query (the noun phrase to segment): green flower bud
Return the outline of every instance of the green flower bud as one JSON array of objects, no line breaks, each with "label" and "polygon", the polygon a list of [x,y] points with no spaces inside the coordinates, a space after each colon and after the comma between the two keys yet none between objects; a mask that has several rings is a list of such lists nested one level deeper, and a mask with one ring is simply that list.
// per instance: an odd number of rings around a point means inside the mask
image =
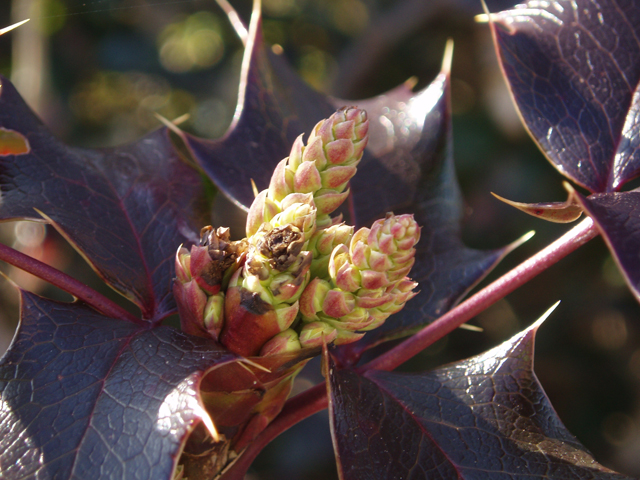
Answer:
[{"label": "green flower bud", "polygon": [[217,339],[222,329],[224,320],[224,310],[225,296],[224,292],[220,292],[209,297],[205,306],[203,316],[203,323],[204,327],[211,335],[215,339]]},{"label": "green flower bud", "polygon": [[321,346],[325,343],[328,344],[334,341],[338,335],[337,329],[324,322],[311,322],[304,325],[300,331],[299,338],[300,343],[303,348],[312,348]]},{"label": "green flower bud", "polygon": [[273,355],[298,351],[302,348],[300,343],[298,334],[292,329],[288,329],[276,335],[263,346],[260,352],[261,356]]},{"label": "green flower bud", "polygon": [[[324,323],[337,330],[336,343],[348,343],[361,337],[363,332],[380,326],[388,316],[400,310],[408,300],[416,294],[412,290],[418,285],[405,276],[413,264],[415,252],[414,244],[419,240],[420,229],[411,215],[395,216],[389,213],[385,219],[374,222],[372,229],[362,228],[351,236],[349,247],[342,243],[335,246],[329,259],[327,280],[317,277],[312,280],[301,295],[300,310],[303,322]],[[316,233],[310,242],[314,250],[325,252],[331,243],[331,229]]]},{"label": "green flower bud", "polygon": [[319,277],[325,279],[329,279],[328,267],[331,254],[338,245],[347,245],[353,235],[354,227],[342,223],[337,225],[333,225],[321,230],[316,231],[312,236],[307,247],[312,253],[314,257],[310,269],[312,277]]}]

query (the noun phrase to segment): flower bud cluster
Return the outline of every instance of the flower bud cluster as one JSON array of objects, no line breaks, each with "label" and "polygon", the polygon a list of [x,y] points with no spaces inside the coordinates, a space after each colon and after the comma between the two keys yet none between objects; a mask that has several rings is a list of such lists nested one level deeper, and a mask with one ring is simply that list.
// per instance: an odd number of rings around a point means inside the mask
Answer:
[{"label": "flower bud cluster", "polygon": [[174,293],[178,306],[183,330],[192,334],[214,338],[230,350],[243,356],[272,355],[300,350],[332,342],[338,344],[356,341],[367,331],[380,326],[390,314],[398,312],[413,295],[417,284],[406,277],[414,263],[415,245],[420,235],[420,229],[411,215],[387,215],[386,219],[376,221],[370,229],[363,228],[354,233],[354,228],[329,217],[348,195],[347,184],[355,172],[368,138],[368,120],[364,110],[350,107],[338,111],[328,119],[317,123],[305,147],[300,136],[294,144],[290,156],[281,161],[275,169],[268,189],[259,193],[250,208],[246,228],[246,239],[231,242],[229,229],[206,227],[202,230],[200,245],[179,249],[176,255],[176,277]]},{"label": "flower bud cluster", "polygon": [[194,335],[210,336],[217,340],[223,326],[224,283],[228,282],[228,276],[239,264],[244,257],[247,246],[246,240],[231,241],[229,229],[223,226],[215,230],[210,226],[202,228],[200,244],[192,246],[190,250],[180,246],[176,254],[175,262],[176,278],[173,287],[181,321],[182,330]]},{"label": "flower bud cluster", "polygon": [[306,194],[311,196],[317,210],[317,228],[323,228],[333,224],[330,215],[343,203],[350,191],[344,189],[355,173],[368,139],[368,119],[365,111],[354,107],[346,107],[339,110],[329,118],[318,123],[314,128],[305,147],[301,135],[297,138],[288,157],[279,162],[272,176],[269,187],[258,195],[252,205],[248,214],[246,230],[247,237],[253,235],[264,222],[268,222],[289,205],[296,202],[306,203],[299,196]]},{"label": "flower bud cluster", "polygon": [[394,215],[390,213],[384,218],[373,223],[372,229],[362,228],[353,235],[347,248],[345,244],[336,246],[331,253],[328,266],[328,279],[316,276],[305,289],[300,300],[300,311],[304,324],[300,336],[319,336],[306,331],[322,329],[326,342],[330,339],[337,344],[352,342],[362,337],[366,331],[379,327],[390,315],[400,310],[408,300],[417,294],[413,291],[417,284],[406,277],[415,261],[415,246],[420,236],[420,229],[412,215]]}]

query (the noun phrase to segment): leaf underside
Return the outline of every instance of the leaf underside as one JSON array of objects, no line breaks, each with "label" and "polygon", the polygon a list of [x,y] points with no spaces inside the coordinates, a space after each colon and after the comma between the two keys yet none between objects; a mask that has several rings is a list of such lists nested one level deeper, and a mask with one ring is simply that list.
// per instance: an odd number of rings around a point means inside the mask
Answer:
[{"label": "leaf underside", "polygon": [[609,470],[595,462],[592,456],[564,427],[547,398],[532,369],[534,341],[536,325],[484,354],[427,373],[415,374],[369,371],[362,376],[350,370],[330,368],[328,382],[332,431],[339,471],[343,480],[438,479],[618,479],[629,478]]},{"label": "leaf underside", "polygon": [[235,356],[197,337],[191,337],[168,327],[142,329],[128,322],[107,318],[80,304],[59,303],[23,292],[21,323],[16,337],[0,366],[0,437],[2,444],[0,455],[0,478],[115,478],[170,479],[185,437],[201,419],[202,411],[198,390],[199,379],[210,369],[236,360]]},{"label": "leaf underside", "polygon": [[587,197],[578,196],[586,213],[592,218],[600,231],[636,299],[640,301],[640,259],[638,255],[638,246],[640,242],[640,190],[625,192],[615,192],[603,194],[594,194]]},{"label": "leaf underside", "polygon": [[638,87],[640,76],[640,11],[636,3],[611,0],[562,0],[547,3],[532,0],[509,10],[491,15],[493,32],[499,59],[516,104],[530,133],[548,158],[562,174],[593,192],[615,191],[640,173],[639,129],[640,115],[640,94]]},{"label": "leaf underside", "polygon": [[155,131],[131,145],[101,150],[82,149],[67,146],[58,141],[34,115],[8,80],[0,77],[0,128],[17,133],[28,139],[29,151],[15,155],[5,149],[0,154],[0,189],[2,196],[0,219],[25,219],[42,220],[36,209],[48,217],[55,226],[85,257],[107,283],[140,306],[144,318],[158,320],[176,310],[171,289],[174,253],[180,244],[198,241],[198,230],[210,220],[210,208],[205,201],[205,191],[200,175],[178,157],[165,128]]}]

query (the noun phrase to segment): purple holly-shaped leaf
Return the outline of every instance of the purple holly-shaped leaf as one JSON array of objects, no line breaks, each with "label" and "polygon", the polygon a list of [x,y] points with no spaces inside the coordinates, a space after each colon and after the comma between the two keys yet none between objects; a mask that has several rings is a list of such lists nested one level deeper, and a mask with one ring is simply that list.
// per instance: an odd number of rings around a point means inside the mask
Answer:
[{"label": "purple holly-shaped leaf", "polygon": [[210,370],[236,360],[235,356],[205,340],[189,336],[168,327],[142,328],[131,323],[105,317],[83,305],[59,303],[22,292],[22,314],[17,336],[0,364],[0,477],[7,479],[30,478],[119,478],[170,479],[187,436],[200,421],[208,424],[210,432],[215,432],[198,393],[199,380]]},{"label": "purple holly-shaped leaf", "polygon": [[516,104],[530,133],[548,158],[562,174],[593,192],[615,191],[640,173],[640,141],[638,137],[640,100],[638,85],[640,78],[640,11],[634,2],[584,0],[544,2],[532,0],[516,7],[490,16],[499,59]]},{"label": "purple holly-shaped leaf", "polygon": [[416,247],[416,262],[409,276],[419,284],[417,297],[409,301],[401,313],[393,316],[381,327],[367,334],[360,342],[343,347],[353,354],[383,341],[408,335],[446,312],[474,285],[488,273],[510,249],[506,248],[487,251],[480,251],[466,247],[461,240],[461,225],[463,214],[462,199],[455,176],[453,160],[448,67],[425,89],[413,95],[404,86],[391,93],[388,98],[382,97],[365,101],[378,121],[370,121],[370,136],[373,140],[373,156],[364,158],[352,183],[354,209],[358,224],[368,224],[391,209],[397,214],[413,213],[418,224],[422,227],[421,238]]},{"label": "purple holly-shaped leaf", "polygon": [[171,288],[175,250],[179,244],[197,241],[198,230],[209,221],[210,215],[201,178],[198,172],[179,158],[165,129],[154,131],[133,144],[110,149],[94,150],[69,147],[55,138],[30,110],[8,80],[0,79],[2,86],[0,93],[0,189],[2,196],[0,219],[23,218],[41,220],[45,217],[76,247],[105,281],[140,306],[144,318],[157,320],[175,311]]},{"label": "purple holly-shaped leaf", "polygon": [[369,371],[360,375],[351,370],[339,370],[330,362],[328,380],[329,404],[332,433],[340,477],[345,480],[373,480],[433,478],[460,479],[495,478],[506,479],[537,478],[560,479],[627,479],[595,462],[591,454],[568,432],[556,414],[533,372],[534,338],[539,322],[499,346],[483,354],[427,373],[417,374],[403,374],[379,371]]},{"label": "purple holly-shaped leaf", "polygon": [[640,302],[640,258],[638,254],[638,245],[640,245],[640,191],[636,190],[626,192],[615,192],[600,194],[593,194],[586,198],[578,194],[576,196],[587,214],[594,220],[595,224],[600,231],[636,299]]}]

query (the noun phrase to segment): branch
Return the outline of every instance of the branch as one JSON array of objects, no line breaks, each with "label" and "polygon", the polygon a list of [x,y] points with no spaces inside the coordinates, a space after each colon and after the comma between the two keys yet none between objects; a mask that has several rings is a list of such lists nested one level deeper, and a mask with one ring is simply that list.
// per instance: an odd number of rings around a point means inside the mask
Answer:
[{"label": "branch", "polygon": [[557,240],[460,304],[435,321],[430,324],[414,335],[392,349],[359,368],[360,372],[372,369],[383,370],[392,370],[405,362],[432,344],[471,319],[563,258],[599,234],[591,218],[586,218]]},{"label": "branch", "polygon": [[[586,218],[563,236],[468,299],[460,304],[416,334],[384,354],[359,368],[360,373],[373,369],[384,370],[391,370],[405,362],[421,351],[475,316],[536,276],[596,236],[598,232],[591,218]],[[279,435],[298,422],[327,407],[326,388],[324,384],[320,384],[288,400],[278,417],[262,431],[250,445],[241,453],[236,462],[222,475],[221,480],[241,480],[255,458],[264,447]]]},{"label": "branch", "polygon": [[44,263],[3,244],[0,244],[0,259],[10,264],[42,279],[67,292],[86,303],[101,313],[109,317],[126,320],[141,325],[146,325],[146,323],[121,307],[114,302],[82,283],[70,276]]}]

